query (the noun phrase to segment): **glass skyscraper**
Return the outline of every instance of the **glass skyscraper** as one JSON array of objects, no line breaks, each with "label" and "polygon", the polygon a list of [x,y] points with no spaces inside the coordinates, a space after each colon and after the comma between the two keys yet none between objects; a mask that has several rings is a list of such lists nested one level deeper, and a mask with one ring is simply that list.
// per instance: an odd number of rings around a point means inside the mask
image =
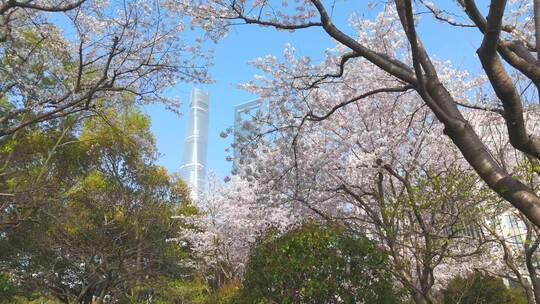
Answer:
[{"label": "glass skyscraper", "polygon": [[206,179],[206,167],[208,139],[209,105],[209,96],[208,92],[194,88],[191,93],[190,108],[188,126],[185,133],[183,159],[180,169],[181,175],[191,189],[192,200],[198,200],[200,192],[204,190]]},{"label": "glass skyscraper", "polygon": [[254,116],[258,114],[256,113],[261,110],[263,105],[262,99],[257,99],[237,105],[234,109],[234,146],[233,173],[237,170],[238,165],[242,158],[242,140],[249,138],[251,130],[246,128],[245,124],[253,121]]}]

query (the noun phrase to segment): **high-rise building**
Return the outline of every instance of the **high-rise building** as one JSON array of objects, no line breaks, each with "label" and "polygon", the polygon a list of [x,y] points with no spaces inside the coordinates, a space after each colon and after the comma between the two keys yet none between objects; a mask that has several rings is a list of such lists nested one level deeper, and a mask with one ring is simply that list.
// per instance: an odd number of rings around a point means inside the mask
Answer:
[{"label": "high-rise building", "polygon": [[250,130],[246,128],[246,124],[251,122],[256,114],[261,108],[264,102],[260,99],[256,99],[254,100],[237,105],[234,109],[234,148],[233,173],[235,172],[242,157],[242,140],[250,136]]},{"label": "high-rise building", "polygon": [[181,175],[187,183],[191,190],[192,199],[196,201],[199,197],[199,193],[204,190],[206,179],[206,167],[208,139],[209,105],[209,96],[208,92],[194,88],[191,93],[190,107],[188,127],[185,134],[184,145],[183,160],[180,169]]}]

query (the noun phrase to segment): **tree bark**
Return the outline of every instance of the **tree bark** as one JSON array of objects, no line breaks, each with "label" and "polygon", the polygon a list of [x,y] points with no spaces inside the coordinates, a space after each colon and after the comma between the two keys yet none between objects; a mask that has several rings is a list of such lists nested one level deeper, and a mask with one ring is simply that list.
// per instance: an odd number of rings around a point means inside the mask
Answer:
[{"label": "tree bark", "polygon": [[540,64],[540,13],[540,0],[534,0],[533,7],[534,13],[535,33],[535,43],[537,56],[538,64]]},{"label": "tree bark", "polygon": [[418,304],[432,304],[433,302],[430,296],[428,295],[424,295],[418,292],[413,292],[412,296],[415,303]]},{"label": "tree bark", "polygon": [[[532,289],[531,291],[534,296],[535,303],[540,304],[540,283],[537,276],[535,267],[534,267],[532,259],[534,254],[536,250],[540,244],[540,240],[536,240],[532,246],[530,246],[527,243],[525,247],[526,253],[525,258],[527,270],[531,281],[531,285]],[[530,229],[530,227],[527,228]]]},{"label": "tree bark", "polygon": [[[411,42],[419,50],[415,56],[429,73],[425,75],[422,71],[417,71],[416,75],[421,73],[425,83],[421,83],[410,68],[405,66],[400,62],[372,51],[341,31],[334,25],[320,0],[311,0],[314,5],[320,13],[323,28],[330,36],[351,49],[391,75],[416,87],[425,102],[445,127],[445,134],[449,136],[467,161],[484,181],[493,190],[519,210],[536,226],[540,228],[540,198],[529,188],[511,176],[500,166],[468,122],[462,115],[458,108],[454,99],[446,89],[430,66],[429,58],[426,58],[427,54],[419,40]],[[536,142],[532,142],[530,138],[525,138],[525,146],[536,148]],[[538,143],[538,154],[540,157],[540,143]],[[416,36],[409,33],[410,38]],[[485,49],[490,45],[486,43]],[[498,39],[498,34],[493,36]],[[519,128],[519,132],[524,130]]]}]

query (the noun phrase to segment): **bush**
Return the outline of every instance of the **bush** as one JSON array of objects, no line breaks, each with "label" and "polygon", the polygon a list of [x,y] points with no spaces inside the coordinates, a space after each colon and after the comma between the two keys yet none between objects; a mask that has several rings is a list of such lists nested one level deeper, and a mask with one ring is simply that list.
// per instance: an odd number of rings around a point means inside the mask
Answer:
[{"label": "bush", "polygon": [[448,304],[523,304],[527,303],[526,297],[521,293],[514,289],[507,288],[504,284],[502,279],[477,272],[475,272],[465,277],[457,277],[450,281],[446,289],[442,291],[443,297],[443,303]]},{"label": "bush", "polygon": [[148,303],[163,304],[181,303],[202,304],[206,304],[210,295],[210,290],[208,284],[203,280],[195,278],[187,280],[175,279],[170,279],[166,277],[161,277],[151,280],[146,280],[136,287],[131,290],[131,295],[126,295],[125,300],[121,303],[130,304],[144,304]]},{"label": "bush", "polygon": [[0,303],[11,303],[18,292],[19,291],[17,287],[11,280],[9,275],[5,273],[0,273]]},{"label": "bush", "polygon": [[398,302],[398,296],[386,267],[387,259],[368,238],[349,234],[341,227],[326,227],[310,224],[279,237],[271,235],[254,250],[246,269],[244,284],[239,303],[394,303]]},{"label": "bush", "polygon": [[234,304],[239,302],[239,296],[242,289],[242,283],[234,280],[226,283],[222,286],[213,294],[209,298],[205,304]]}]

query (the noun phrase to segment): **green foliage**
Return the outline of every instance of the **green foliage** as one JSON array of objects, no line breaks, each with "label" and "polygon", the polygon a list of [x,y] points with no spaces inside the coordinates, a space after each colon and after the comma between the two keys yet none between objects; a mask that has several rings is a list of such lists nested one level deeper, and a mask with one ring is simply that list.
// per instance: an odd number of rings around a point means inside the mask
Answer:
[{"label": "green foliage", "polygon": [[448,304],[523,304],[527,303],[526,297],[521,293],[513,289],[510,289],[505,286],[502,279],[493,277],[482,273],[476,272],[464,277],[457,277],[450,281],[447,287],[442,291],[443,297],[443,303]]},{"label": "green foliage", "polygon": [[0,304],[59,304],[60,302],[53,298],[46,296],[42,293],[33,291],[25,290],[13,282],[11,276],[5,273],[0,273]]},{"label": "green foliage", "polygon": [[26,296],[18,296],[14,298],[13,298],[11,302],[8,303],[13,304],[63,304],[62,302],[49,296],[42,295],[36,294],[38,295]]},{"label": "green foliage", "polygon": [[[194,215],[200,211],[190,202],[185,184],[175,176],[171,176],[164,168],[154,164],[155,156],[154,140],[149,130],[149,119],[135,107],[125,104],[114,111],[107,111],[100,116],[80,120],[69,117],[47,125],[29,127],[0,141],[0,159],[6,164],[0,178],[1,191],[15,195],[0,197],[0,205],[3,209],[0,215],[0,269],[13,275],[26,299],[20,297],[16,300],[22,303],[48,298],[57,299],[63,302],[84,302],[95,297],[110,296],[116,301],[123,301],[142,290],[157,292],[167,286],[177,291],[179,282],[184,282],[195,300],[198,286],[191,285],[193,269],[188,262],[192,254],[173,240],[192,225],[172,217],[176,215]],[[158,281],[170,283],[159,285]]]},{"label": "green foliage", "polygon": [[242,285],[240,281],[233,280],[226,283],[222,286],[215,292],[211,294],[208,298],[206,302],[208,304],[233,304],[237,303],[242,300],[238,298],[240,297],[242,292]]},{"label": "green foliage", "polygon": [[207,283],[200,279],[185,280],[179,279],[173,279],[162,276],[150,280],[146,280],[140,285],[136,287],[132,290],[132,295],[126,297],[125,302],[127,304],[146,304],[152,299],[152,303],[159,304],[182,303],[199,304],[203,304],[207,303],[209,296],[209,288]]},{"label": "green foliage", "polygon": [[15,296],[20,292],[16,285],[12,282],[10,277],[8,274],[4,273],[0,273],[0,303],[12,303]]},{"label": "green foliage", "polygon": [[242,294],[238,302],[247,303],[398,303],[399,298],[393,286],[390,274],[386,271],[387,261],[386,256],[378,251],[374,243],[365,237],[360,237],[349,234],[341,227],[324,227],[313,224],[309,224],[279,237],[271,236],[255,249],[247,266]]}]

